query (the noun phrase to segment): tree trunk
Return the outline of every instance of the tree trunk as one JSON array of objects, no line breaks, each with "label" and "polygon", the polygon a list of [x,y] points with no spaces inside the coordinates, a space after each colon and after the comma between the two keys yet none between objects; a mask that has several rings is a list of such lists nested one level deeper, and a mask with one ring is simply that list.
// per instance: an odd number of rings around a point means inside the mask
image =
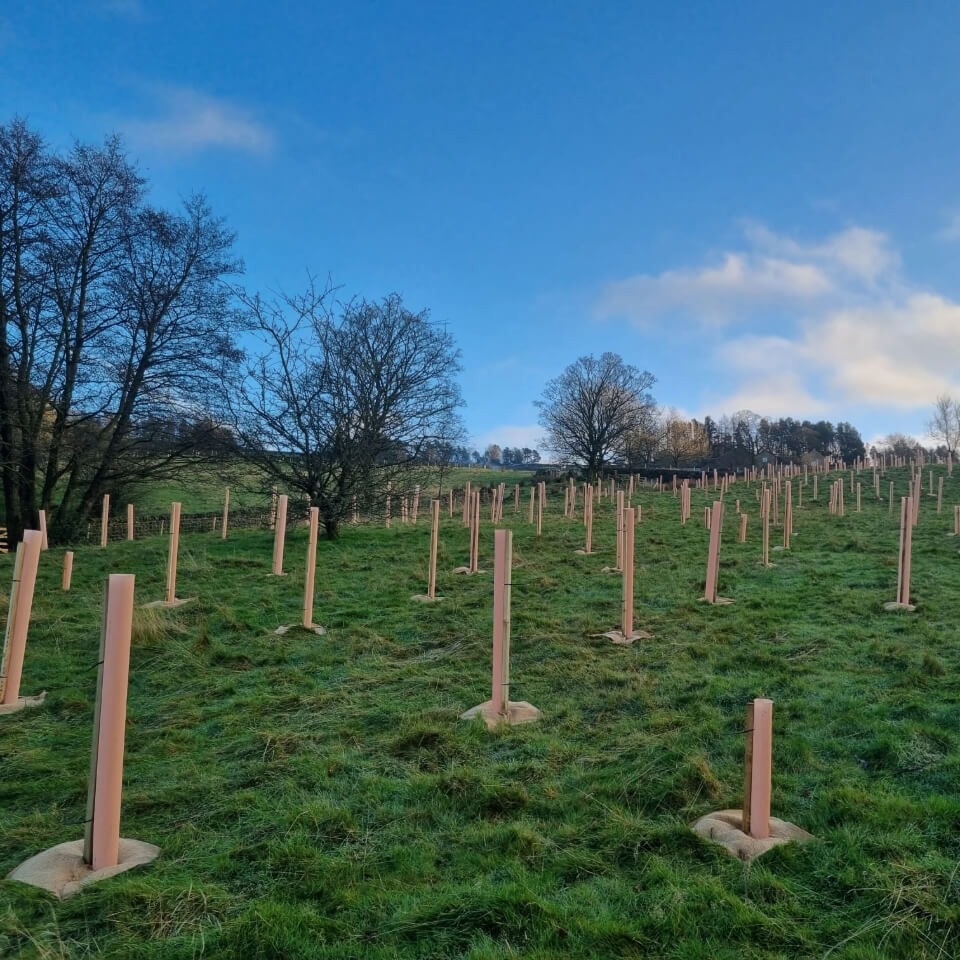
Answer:
[{"label": "tree trunk", "polygon": [[327,540],[336,540],[339,534],[339,519],[335,516],[324,516],[323,521],[324,535]]}]

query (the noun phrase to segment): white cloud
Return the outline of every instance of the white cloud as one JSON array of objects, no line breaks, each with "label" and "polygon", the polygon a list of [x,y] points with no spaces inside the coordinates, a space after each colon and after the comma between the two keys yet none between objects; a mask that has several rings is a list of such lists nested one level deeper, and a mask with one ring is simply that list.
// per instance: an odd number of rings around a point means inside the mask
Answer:
[{"label": "white cloud", "polygon": [[212,148],[222,148],[265,154],[273,147],[273,133],[247,110],[235,104],[186,88],[166,88],[158,93],[160,112],[152,119],[127,121],[124,127],[130,139],[135,145],[181,153],[192,152]]},{"label": "white cloud", "polygon": [[763,329],[775,334],[726,336],[720,331],[699,337],[713,353],[715,396],[703,403],[716,411],[746,408],[768,415],[812,416],[832,413],[840,419],[850,406],[900,412],[926,409],[939,392],[960,393],[960,303],[905,280],[899,254],[887,234],[854,226],[810,244],[776,234],[761,224],[749,223],[744,228],[750,249],[726,254],[721,268],[686,268],[627,279],[604,294],[600,310],[634,320],[655,321],[678,309],[696,316],[698,307],[710,297],[721,300],[728,320],[735,315],[750,322],[757,306],[762,306]]},{"label": "white cloud", "polygon": [[[872,285],[883,278],[890,279],[900,268],[900,258],[886,234],[862,227],[851,227],[830,236],[820,243],[804,244],[774,232],[754,221],[748,221],[744,227],[747,238],[759,249],[785,258],[794,263],[816,264],[837,280],[854,278]],[[836,282],[835,288],[843,285]]]},{"label": "white cloud", "polygon": [[823,362],[829,384],[845,399],[873,406],[913,409],[929,405],[937,394],[960,391],[960,305],[934,294],[915,292],[899,303],[885,303],[835,312],[810,324],[805,334],[807,351]]},{"label": "white cloud", "polygon": [[732,392],[719,399],[713,409],[714,417],[718,411],[729,412],[749,410],[771,417],[789,416],[803,418],[816,418],[828,412],[830,408],[823,400],[810,393],[799,375],[789,371],[781,373],[773,372],[752,377]]},{"label": "white cloud", "polygon": [[651,321],[664,314],[684,313],[706,322],[724,322],[737,311],[775,303],[782,300],[801,301],[822,296],[832,289],[832,281],[817,265],[792,263],[784,259],[749,253],[727,252],[719,263],[706,267],[666,271],[656,275],[639,274],[608,286],[599,305],[599,312],[605,316],[625,316],[638,323]]},{"label": "white cloud", "polygon": [[716,346],[717,359],[742,377],[741,385],[722,403],[722,409],[745,407],[767,414],[811,415],[850,405],[905,411],[927,408],[938,393],[960,394],[960,304],[930,293],[916,292],[899,301],[881,301],[868,305],[838,309],[801,319],[796,337],[738,337]]},{"label": "white cloud", "polygon": [[713,264],[664,271],[658,274],[638,274],[610,284],[603,292],[597,308],[601,317],[624,317],[642,325],[676,313],[706,324],[721,324],[750,316],[761,310],[811,308],[823,304],[870,295],[881,285],[888,287],[898,284],[900,257],[885,234],[860,227],[851,227],[810,245],[775,233],[761,224],[751,221],[743,225],[747,249],[726,251]]}]

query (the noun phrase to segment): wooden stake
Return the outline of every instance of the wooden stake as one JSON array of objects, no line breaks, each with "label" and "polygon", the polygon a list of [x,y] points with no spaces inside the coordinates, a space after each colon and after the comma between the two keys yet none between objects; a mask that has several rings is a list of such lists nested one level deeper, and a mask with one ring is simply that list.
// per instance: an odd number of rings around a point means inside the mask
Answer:
[{"label": "wooden stake", "polygon": [[492,701],[498,715],[505,717],[509,709],[511,617],[511,604],[512,530],[495,530],[493,624],[493,658]]},{"label": "wooden stake", "polygon": [[770,836],[769,824],[771,803],[772,758],[772,700],[757,698],[747,708],[745,760],[745,784],[742,828],[744,833],[756,839],[764,839]]},{"label": "wooden stake", "polygon": [[473,493],[474,502],[473,507],[472,548],[471,573],[478,573],[479,569],[479,562],[478,558],[479,550],[480,505],[480,492]]},{"label": "wooden stake", "polygon": [[307,629],[312,629],[316,626],[313,622],[313,613],[315,578],[316,558],[319,518],[319,509],[311,506],[309,516],[309,531],[306,564],[302,626]]},{"label": "wooden stake", "polygon": [[592,551],[592,537],[593,515],[593,486],[588,484],[588,492],[587,503],[585,508],[587,512],[586,519],[586,547],[585,552],[589,555]]},{"label": "wooden stake", "polygon": [[428,590],[427,595],[431,600],[435,600],[436,584],[436,576],[440,503],[438,499],[431,502],[432,514],[432,521],[430,555],[430,562],[428,578]]},{"label": "wooden stake", "polygon": [[[625,508],[622,523],[622,548],[621,565],[623,577],[622,590],[622,616],[621,629],[625,640],[633,635],[634,615],[634,557],[635,535],[635,516],[633,508]],[[623,492],[620,490],[619,496],[622,504]]]},{"label": "wooden stake", "polygon": [[131,503],[127,503],[127,541],[134,541],[134,505]]},{"label": "wooden stake", "polygon": [[103,498],[101,524],[101,548],[107,547],[109,526],[110,498],[109,494],[105,494]]},{"label": "wooden stake", "polygon": [[176,584],[181,506],[181,502],[171,502],[171,509],[168,559],[165,604],[173,604],[176,599]]},{"label": "wooden stake", "polygon": [[912,524],[910,520],[913,507],[912,498],[903,498],[900,550],[897,603],[902,607],[910,607],[910,600],[911,556],[912,552]]},{"label": "wooden stake", "polygon": [[287,521],[288,495],[279,495],[275,531],[275,536],[271,571],[272,575],[283,575],[283,567],[286,521]]},{"label": "wooden stake", "polygon": [[93,739],[83,859],[94,871],[118,865],[126,711],[134,595],[134,576],[130,574],[113,574],[108,577],[105,593],[93,731]]},{"label": "wooden stake", "polygon": [[3,650],[0,660],[0,705],[15,705],[20,699],[19,691],[34,594],[41,547],[41,535],[39,531],[27,530],[17,548],[14,567]]},{"label": "wooden stake", "polygon": [[787,481],[785,488],[784,527],[784,540],[783,545],[785,550],[790,550],[790,540],[792,532],[792,481]]},{"label": "wooden stake", "polygon": [[[226,539],[228,532],[229,509],[230,497],[230,487],[226,485],[225,490],[221,529],[221,539]],[[354,521],[356,521],[356,504],[354,500]]]},{"label": "wooden stake", "polygon": [[771,491],[765,488],[763,492],[762,513],[762,521],[763,525],[762,536],[762,565],[766,567],[772,566],[769,559],[770,535],[770,511]]},{"label": "wooden stake", "polygon": [[48,548],[48,543],[46,519],[46,514],[45,510],[41,509],[38,511],[39,527],[41,538],[41,550],[46,551]]},{"label": "wooden stake", "polygon": [[624,504],[625,495],[623,490],[616,491],[616,564],[615,569],[619,571],[623,569],[624,557],[624,529],[625,525]]},{"label": "wooden stake", "polygon": [[710,520],[710,534],[705,589],[705,600],[712,604],[717,602],[717,587],[719,560],[723,518],[723,502],[718,500],[713,503]]},{"label": "wooden stake", "polygon": [[64,555],[61,585],[62,591],[69,591],[71,587],[74,555],[73,551],[66,551]]}]

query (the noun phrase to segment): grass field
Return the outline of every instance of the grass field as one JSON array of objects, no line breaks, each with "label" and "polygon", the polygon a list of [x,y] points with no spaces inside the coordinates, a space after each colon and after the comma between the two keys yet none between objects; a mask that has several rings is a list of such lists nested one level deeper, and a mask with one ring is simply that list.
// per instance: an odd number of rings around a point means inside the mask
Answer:
[{"label": "grass field", "polygon": [[[186,460],[176,480],[147,484],[131,490],[127,499],[135,503],[138,515],[159,515],[168,513],[171,501],[180,500],[184,515],[219,511],[223,508],[224,486],[230,485],[232,509],[262,506],[269,502],[270,491],[274,483],[252,467],[227,463],[216,465],[203,465]],[[511,487],[516,483],[530,485],[533,471],[496,470],[473,467],[454,467],[444,477],[444,492],[452,485],[461,489],[466,481],[488,487],[503,481]],[[424,478],[436,491],[436,473]],[[116,504],[114,509],[119,509],[123,504]]]},{"label": "grass field", "polygon": [[[161,859],[59,903],[31,887],[0,880],[0,956],[32,958],[471,958],[668,958],[672,960],[950,958],[960,955],[960,546],[947,536],[960,495],[960,471],[947,481],[943,515],[925,494],[914,542],[913,614],[881,612],[896,591],[898,518],[873,498],[870,474],[864,473],[864,512],[830,517],[823,478],[817,503],[806,487],[791,550],[774,554],[774,568],[758,567],[760,530],[754,490],[737,484],[728,496],[719,588],[733,606],[701,604],[708,534],[702,524],[704,493],[693,492],[693,520],[682,528],[676,499],[645,490],[637,539],[637,620],[654,638],[623,649],[594,636],[619,621],[620,580],[599,570],[613,559],[615,521],[608,501],[597,507],[594,556],[575,556],[584,528],[562,517],[562,492],[552,491],[541,541],[508,501],[504,516],[514,535],[512,695],[542,709],[541,722],[494,732],[457,716],[490,695],[491,576],[451,576],[467,556],[468,536],[457,518],[442,522],[438,605],[413,604],[426,579],[429,526],[347,529],[340,541],[319,543],[315,616],[328,635],[271,631],[299,619],[306,534],[300,527],[287,538],[286,578],[267,577],[273,540],[269,531],[187,535],[182,539],[178,594],[199,599],[175,611],[137,610],[131,664],[122,834],[159,844]],[[157,538],[77,551],[72,592],[59,592],[61,550],[44,554],[21,692],[50,691],[43,707],[0,720],[0,873],[53,844],[82,836],[103,583],[107,572],[134,572],[141,603],[162,597],[167,541]],[[816,843],[778,848],[748,867],[688,830],[698,815],[741,803],[744,706],[757,695],[775,700],[773,813],[816,834]],[[735,497],[751,515],[747,544],[736,543]],[[480,569],[491,570],[492,526],[483,520]],[[0,585],[8,585],[13,557],[0,558]],[[889,473],[905,494],[907,471]]]}]

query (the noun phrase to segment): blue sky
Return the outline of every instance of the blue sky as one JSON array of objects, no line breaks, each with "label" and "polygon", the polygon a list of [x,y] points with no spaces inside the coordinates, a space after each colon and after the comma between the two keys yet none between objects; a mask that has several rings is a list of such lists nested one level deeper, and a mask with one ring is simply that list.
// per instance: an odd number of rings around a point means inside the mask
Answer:
[{"label": "blue sky", "polygon": [[476,443],[537,444],[535,401],[544,382],[580,354],[613,350],[658,376],[657,400],[696,416],[736,411],[852,420],[868,439],[895,429],[921,434],[934,395],[960,387],[960,3],[776,3],[247,3],[141,0],[8,1],[0,7],[0,117],[25,114],[56,146],[120,131],[164,204],[200,187],[237,232],[249,287],[297,289],[309,269],[370,298],[398,289],[412,308],[426,307],[454,333],[463,351],[465,418]]}]

